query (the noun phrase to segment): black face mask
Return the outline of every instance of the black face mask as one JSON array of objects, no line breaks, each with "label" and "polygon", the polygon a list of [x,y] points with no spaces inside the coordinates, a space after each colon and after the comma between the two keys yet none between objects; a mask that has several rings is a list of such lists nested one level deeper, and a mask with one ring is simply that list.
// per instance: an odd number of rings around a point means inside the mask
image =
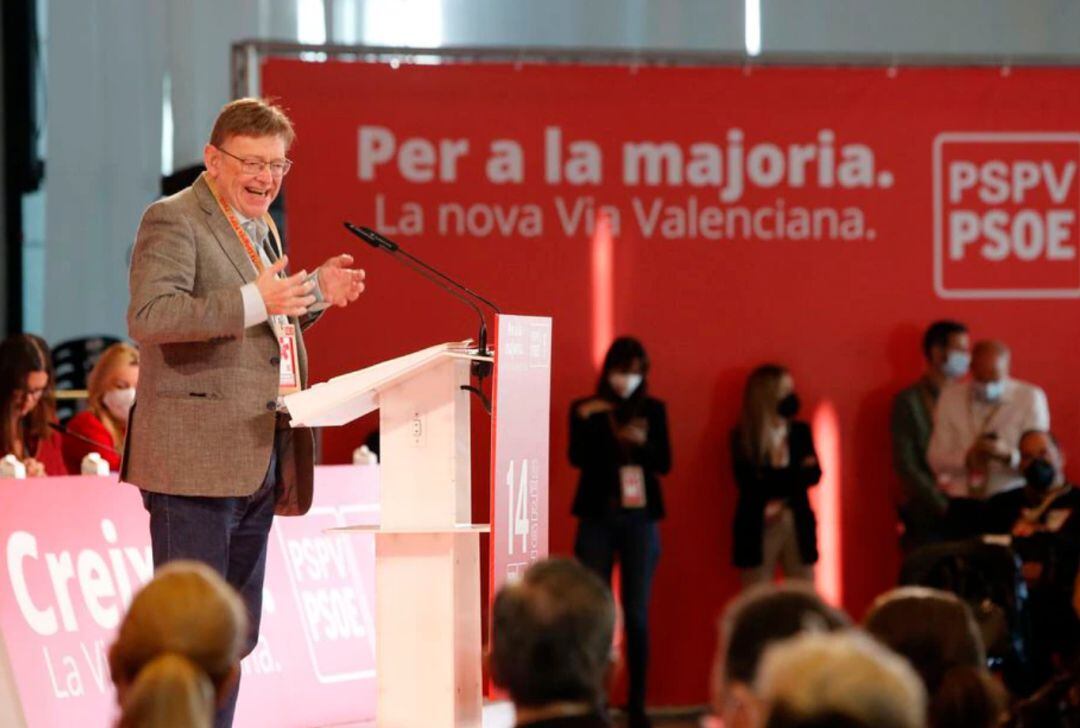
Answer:
[{"label": "black face mask", "polygon": [[1057,473],[1055,467],[1045,459],[1040,458],[1031,462],[1025,469],[1023,473],[1028,486],[1034,490],[1041,492],[1045,492],[1052,487],[1056,479]]},{"label": "black face mask", "polygon": [[778,415],[786,419],[790,419],[796,416],[800,409],[801,403],[797,394],[792,392],[779,401],[777,408]]}]

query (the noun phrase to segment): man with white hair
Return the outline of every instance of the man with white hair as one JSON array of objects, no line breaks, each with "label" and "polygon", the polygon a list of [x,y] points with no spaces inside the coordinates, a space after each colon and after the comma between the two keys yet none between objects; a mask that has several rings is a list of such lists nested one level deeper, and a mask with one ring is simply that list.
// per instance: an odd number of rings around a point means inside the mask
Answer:
[{"label": "man with white hair", "polygon": [[767,705],[765,728],[923,728],[927,697],[922,683],[909,663],[861,632],[848,631],[830,634],[808,633],[771,647],[765,654],[756,689]]},{"label": "man with white hair", "polygon": [[973,349],[970,381],[949,385],[943,389],[935,409],[934,426],[927,453],[927,461],[937,477],[938,486],[950,497],[983,500],[995,495],[1022,487],[1025,481],[1019,469],[1020,457],[1018,446],[1022,434],[1027,430],[1049,430],[1050,418],[1046,395],[1040,387],[1010,377],[1010,350],[1001,341],[979,341]]}]

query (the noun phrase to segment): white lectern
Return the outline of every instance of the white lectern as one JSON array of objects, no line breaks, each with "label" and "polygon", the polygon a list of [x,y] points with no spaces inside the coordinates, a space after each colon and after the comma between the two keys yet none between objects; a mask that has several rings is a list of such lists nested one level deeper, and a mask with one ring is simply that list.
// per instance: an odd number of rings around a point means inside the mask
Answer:
[{"label": "white lectern", "polygon": [[479,534],[489,528],[471,524],[470,393],[464,390],[474,356],[463,343],[439,345],[336,378],[284,398],[296,426],[337,426],[380,409],[380,478],[381,524],[377,527],[356,527],[341,530],[374,531],[376,539],[376,665],[378,684],[377,724],[389,728],[480,726],[482,704]]}]

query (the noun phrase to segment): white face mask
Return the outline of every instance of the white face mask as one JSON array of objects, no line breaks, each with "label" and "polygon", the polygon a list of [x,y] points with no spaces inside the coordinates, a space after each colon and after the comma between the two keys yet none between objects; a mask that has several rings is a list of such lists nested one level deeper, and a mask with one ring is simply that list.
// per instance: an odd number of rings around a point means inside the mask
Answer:
[{"label": "white face mask", "polygon": [[999,401],[1004,394],[1005,382],[1001,380],[989,382],[976,382],[974,386],[975,396],[980,400],[987,403],[995,403]]},{"label": "white face mask", "polygon": [[642,374],[614,373],[609,376],[609,383],[617,395],[626,400],[633,395],[641,385],[643,378]]},{"label": "white face mask", "polygon": [[966,375],[970,366],[971,356],[966,351],[956,350],[949,350],[945,361],[942,367],[942,373],[947,377],[953,379],[959,379]]},{"label": "white face mask", "polygon": [[111,414],[122,422],[126,422],[135,400],[135,388],[125,388],[123,389],[114,389],[109,391],[103,395],[103,403]]}]

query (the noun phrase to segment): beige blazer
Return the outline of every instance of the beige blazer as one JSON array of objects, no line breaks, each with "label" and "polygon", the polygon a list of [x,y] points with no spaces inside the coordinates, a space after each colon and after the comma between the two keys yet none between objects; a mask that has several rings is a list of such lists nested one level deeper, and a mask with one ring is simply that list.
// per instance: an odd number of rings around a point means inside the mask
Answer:
[{"label": "beige blazer", "polygon": [[[140,347],[140,375],[121,466],[121,480],[153,492],[193,496],[246,496],[255,492],[264,480],[275,438],[275,403],[278,391],[279,347],[269,323],[245,329],[241,286],[256,279],[254,267],[201,176],[191,187],[148,206],[137,232],[130,272],[130,303],[127,315],[130,336]],[[277,486],[277,513],[284,515],[303,515],[311,504],[314,454],[313,432],[305,428],[282,431],[284,441]],[[308,382],[306,352],[300,331],[313,323],[317,315],[296,319],[299,369],[303,386]]]}]

